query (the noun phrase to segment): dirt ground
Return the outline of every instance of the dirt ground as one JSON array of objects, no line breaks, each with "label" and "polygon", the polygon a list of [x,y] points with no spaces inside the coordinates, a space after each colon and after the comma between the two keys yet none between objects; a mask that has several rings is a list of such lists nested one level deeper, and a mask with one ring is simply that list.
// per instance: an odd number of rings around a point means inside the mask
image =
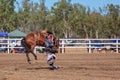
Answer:
[{"label": "dirt ground", "polygon": [[58,53],[57,56],[56,65],[60,66],[60,69],[56,70],[50,70],[49,67],[46,62],[46,55],[41,53],[42,54],[37,53],[38,59],[36,62],[31,54],[30,55],[32,61],[32,64],[28,64],[26,61],[26,57],[25,54],[18,54],[14,53],[10,54],[0,53],[0,80],[120,80],[120,53],[95,53],[91,54],[84,52],[80,51],[82,52],[76,53],[66,53],[62,54]]}]

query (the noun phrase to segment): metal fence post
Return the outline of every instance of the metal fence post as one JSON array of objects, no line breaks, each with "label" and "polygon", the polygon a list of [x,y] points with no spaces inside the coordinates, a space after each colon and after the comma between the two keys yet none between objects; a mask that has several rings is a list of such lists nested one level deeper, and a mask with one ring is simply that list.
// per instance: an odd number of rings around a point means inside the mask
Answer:
[{"label": "metal fence post", "polygon": [[8,37],[7,39],[7,50],[9,55],[10,51],[10,50],[9,46],[10,42]]},{"label": "metal fence post", "polygon": [[89,49],[89,53],[91,53],[91,40],[89,40],[89,47],[88,45]]},{"label": "metal fence post", "polygon": [[65,52],[64,47],[65,49],[64,45],[65,43],[63,39],[62,42],[62,52],[63,54]]},{"label": "metal fence post", "polygon": [[116,52],[119,53],[118,46],[118,38],[116,41]]}]

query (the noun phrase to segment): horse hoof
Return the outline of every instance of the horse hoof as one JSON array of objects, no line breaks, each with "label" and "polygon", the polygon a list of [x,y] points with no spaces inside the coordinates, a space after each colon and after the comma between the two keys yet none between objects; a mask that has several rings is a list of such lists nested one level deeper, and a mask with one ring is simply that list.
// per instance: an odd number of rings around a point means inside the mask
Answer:
[{"label": "horse hoof", "polygon": [[35,60],[38,60],[36,57]]},{"label": "horse hoof", "polygon": [[31,64],[31,62],[27,62],[30,64]]},{"label": "horse hoof", "polygon": [[30,60],[29,59],[28,63],[31,64]]}]

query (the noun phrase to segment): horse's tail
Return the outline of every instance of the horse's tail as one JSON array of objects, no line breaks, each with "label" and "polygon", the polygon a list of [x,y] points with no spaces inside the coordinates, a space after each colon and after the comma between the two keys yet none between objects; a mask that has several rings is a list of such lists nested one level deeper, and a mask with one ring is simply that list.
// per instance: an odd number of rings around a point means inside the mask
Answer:
[{"label": "horse's tail", "polygon": [[25,41],[25,36],[21,41],[21,46],[25,47],[26,42]]},{"label": "horse's tail", "polygon": [[29,49],[25,40],[25,36],[21,41],[21,46],[25,48],[25,52],[26,51]]}]

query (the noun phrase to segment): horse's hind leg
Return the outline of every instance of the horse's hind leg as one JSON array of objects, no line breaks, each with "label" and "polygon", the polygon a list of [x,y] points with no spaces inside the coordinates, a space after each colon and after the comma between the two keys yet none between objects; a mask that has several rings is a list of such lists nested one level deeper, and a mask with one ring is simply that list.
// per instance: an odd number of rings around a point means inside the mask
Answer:
[{"label": "horse's hind leg", "polygon": [[36,60],[37,60],[37,56],[34,52],[35,46],[34,44],[32,47],[31,45],[31,50],[30,51],[33,55],[35,59]]},{"label": "horse's hind leg", "polygon": [[31,64],[30,61],[29,53],[26,53],[27,61],[30,65]]},{"label": "horse's hind leg", "polygon": [[36,60],[37,60],[37,56],[32,50],[31,52],[33,55],[35,59]]}]

